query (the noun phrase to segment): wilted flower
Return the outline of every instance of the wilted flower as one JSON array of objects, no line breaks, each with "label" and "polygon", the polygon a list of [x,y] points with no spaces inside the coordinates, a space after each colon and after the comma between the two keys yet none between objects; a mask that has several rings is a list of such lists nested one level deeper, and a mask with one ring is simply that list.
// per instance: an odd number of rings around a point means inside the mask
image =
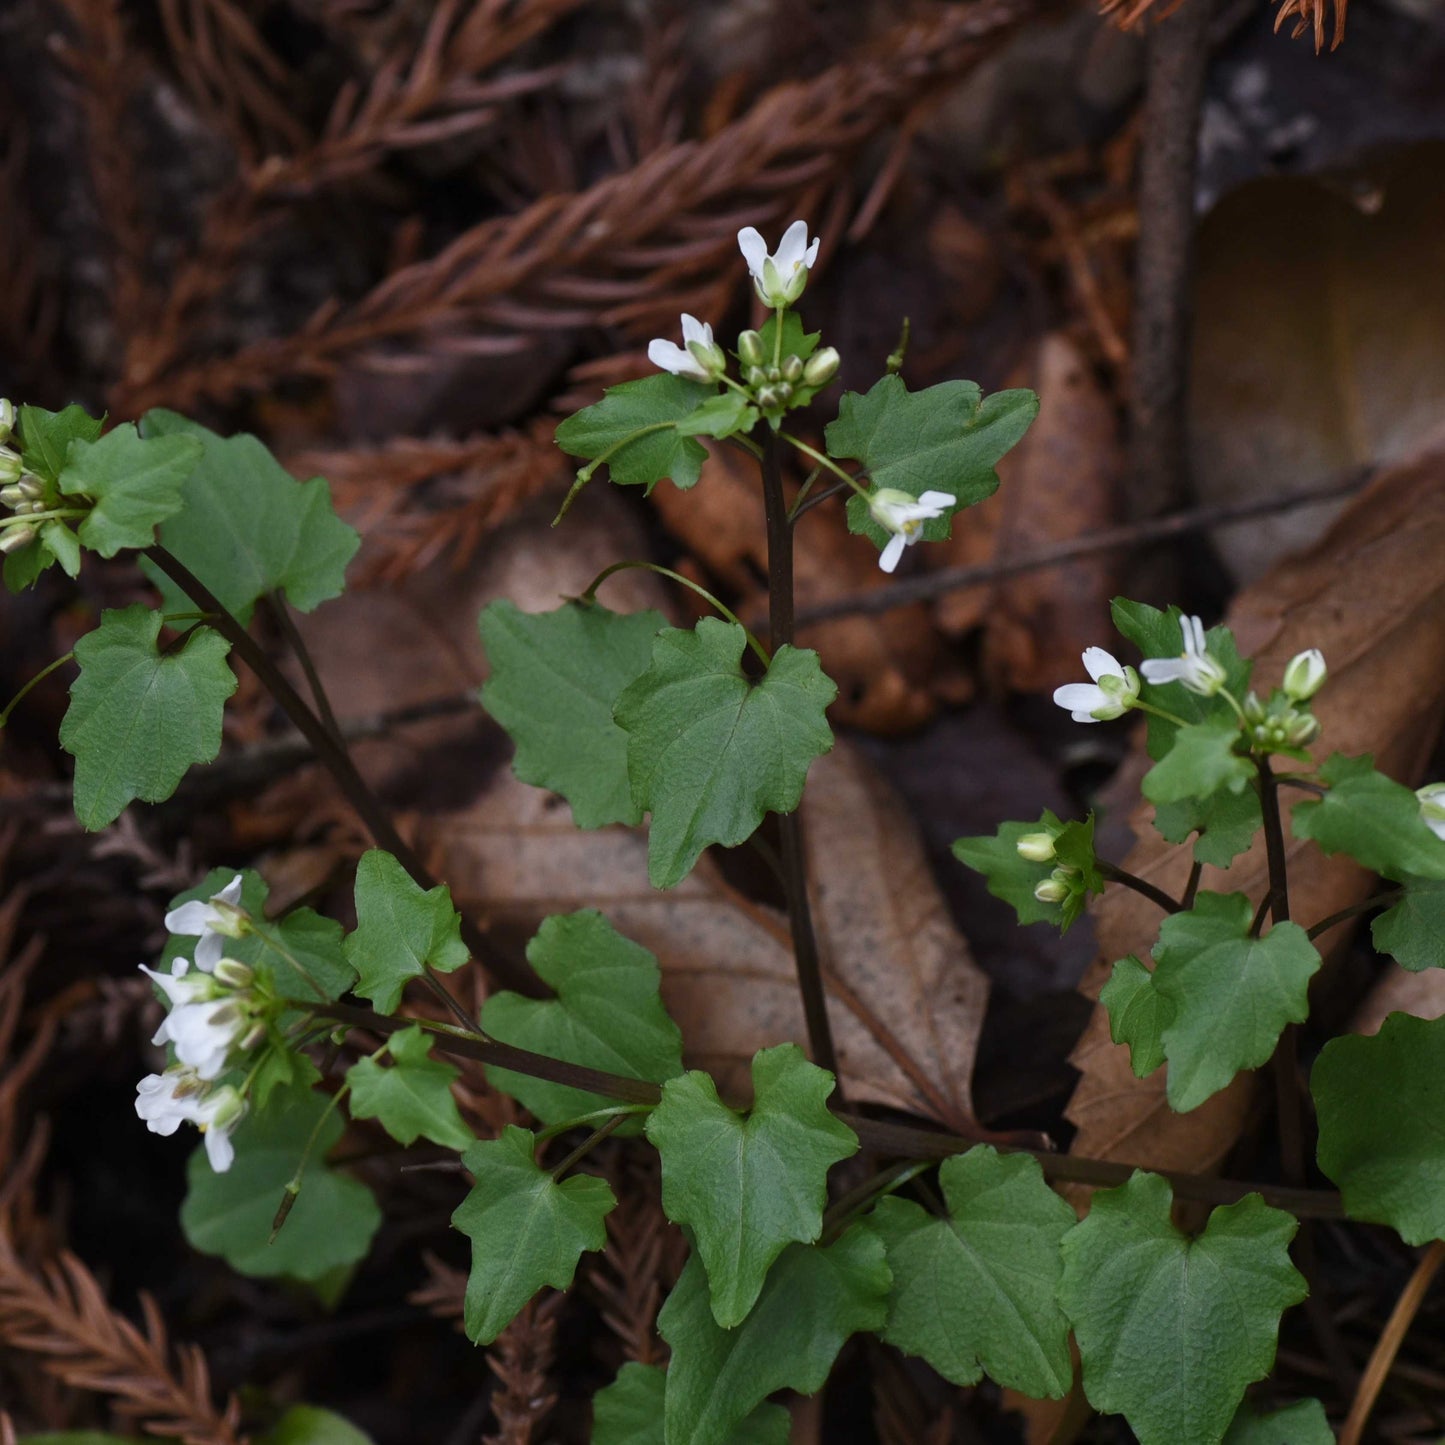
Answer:
[{"label": "wilted flower", "polygon": [[795,304],[805,288],[809,270],[816,261],[821,239],[809,240],[807,222],[797,219],[786,230],[775,253],[769,253],[764,238],[754,227],[746,227],[738,232],[738,243],[746,261],[758,295],[766,306],[775,309]]},{"label": "wilted flower", "polygon": [[1445,841],[1445,782],[1436,782],[1417,789],[1416,795],[1420,802],[1420,810],[1421,818],[1436,836]]},{"label": "wilted flower", "polygon": [[662,338],[653,339],[648,346],[648,359],[660,369],[688,379],[706,382],[716,380],[726,370],[726,360],[721,349],[715,344],[710,324],[700,322],[693,316],[683,312],[681,319],[684,346]]},{"label": "wilted flower", "polygon": [[1178,681],[1189,691],[1205,696],[1214,696],[1226,682],[1226,674],[1222,665],[1207,652],[1205,634],[1201,619],[1196,616],[1181,616],[1180,621],[1184,650],[1178,657],[1165,659],[1149,659],[1142,662],[1141,669],[1145,681],[1157,685]]},{"label": "wilted flower", "polygon": [[891,573],[895,568],[905,548],[921,539],[924,522],[943,516],[957,501],[955,495],[932,490],[925,491],[916,499],[904,491],[890,488],[878,488],[867,496],[869,512],[878,525],[893,534],[880,555],[879,564],[882,570]]},{"label": "wilted flower", "polygon": [[1107,650],[1091,646],[1082,653],[1082,662],[1093,682],[1063,685],[1054,691],[1053,700],[1059,706],[1069,710],[1074,721],[1087,723],[1117,718],[1130,709],[1138,697],[1140,686],[1138,674],[1132,667],[1122,665]]},{"label": "wilted flower", "polygon": [[246,930],[248,917],[239,905],[243,882],[242,876],[238,874],[225,887],[208,901],[194,900],[168,912],[164,919],[164,926],[173,934],[200,937],[193,954],[196,968],[206,973],[211,973],[225,952],[224,938],[240,938]]},{"label": "wilted flower", "polygon": [[1324,658],[1319,649],[1310,649],[1296,655],[1286,667],[1282,682],[1283,691],[1293,702],[1306,702],[1316,694],[1325,681],[1327,670]]}]

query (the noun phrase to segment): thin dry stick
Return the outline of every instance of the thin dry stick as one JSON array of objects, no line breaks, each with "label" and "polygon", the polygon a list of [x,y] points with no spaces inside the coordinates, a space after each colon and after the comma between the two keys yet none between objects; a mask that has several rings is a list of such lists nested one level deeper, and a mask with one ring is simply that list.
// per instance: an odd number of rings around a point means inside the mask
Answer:
[{"label": "thin dry stick", "polygon": [[981,564],[940,569],[922,576],[799,610],[795,620],[799,627],[849,615],[876,615],[965,588],[1052,566],[1100,552],[1123,549],[1232,522],[1351,496],[1358,491],[1370,472],[1362,467],[1323,487],[1292,492],[1273,498],[1184,510],[1164,516],[1088,534],[1080,538]]},{"label": "thin dry stick", "polygon": [[1357,1387],[1351,1409],[1340,1435],[1340,1445],[1359,1445],[1370,1414],[1413,1320],[1435,1275],[1445,1260],[1445,1242],[1437,1240],[1432,1242],[1420,1259],[1377,1342]]}]

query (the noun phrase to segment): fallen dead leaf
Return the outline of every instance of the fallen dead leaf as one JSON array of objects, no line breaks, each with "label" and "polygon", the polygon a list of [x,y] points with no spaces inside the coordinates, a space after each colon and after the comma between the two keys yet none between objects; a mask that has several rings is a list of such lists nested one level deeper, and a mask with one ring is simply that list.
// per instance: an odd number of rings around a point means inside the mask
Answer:
[{"label": "fallen dead leaf", "polygon": [[[1248,183],[1221,201],[1199,229],[1191,398],[1192,471],[1200,502],[1224,503],[1315,485],[1360,466],[1394,464],[1417,453],[1445,410],[1445,287],[1427,281],[1445,272],[1445,194],[1439,185],[1445,145],[1431,140],[1370,162],[1344,178],[1275,177]],[[1275,558],[1318,538],[1340,507],[1332,503],[1220,529],[1215,540],[1239,579],[1258,577]]]},{"label": "fallen dead leaf", "polygon": [[[956,521],[954,538],[946,547],[931,549],[930,559],[941,565],[977,565],[1087,534],[1112,523],[1121,461],[1113,404],[1094,378],[1089,363],[1074,342],[1058,332],[1043,338],[1030,365],[1008,384],[1034,388],[1040,396],[1040,414],[1019,445],[1000,461],[1000,491]],[[1041,691],[1077,674],[1080,653],[1107,632],[1114,573],[1113,557],[1102,554],[944,596],[935,610],[942,631],[955,636],[982,625],[986,669],[995,681],[1016,691]]]},{"label": "fallen dead leaf", "polygon": [[[1328,683],[1315,702],[1324,737],[1317,754],[1373,752],[1382,772],[1412,783],[1437,737],[1445,707],[1445,572],[1445,453],[1433,452],[1380,475],[1307,555],[1283,563],[1237,598],[1226,620],[1235,630],[1242,653],[1257,657],[1256,685],[1272,686],[1292,654],[1319,645],[1331,670]],[[1177,1115],[1166,1105],[1163,1070],[1139,1081],[1129,1068],[1128,1051],[1110,1043],[1107,1014],[1097,1007],[1071,1060],[1083,1074],[1066,1113],[1078,1128],[1073,1152],[1161,1169],[1206,1171],[1218,1163],[1234,1142],[1252,1105],[1256,1076],[1244,1075],[1193,1113]],[[1344,857],[1325,858],[1308,843],[1288,842],[1292,915],[1306,925],[1368,896],[1372,877]],[[1144,955],[1157,934],[1159,910],[1136,893],[1112,889],[1095,911],[1101,954],[1080,987],[1095,999],[1116,959],[1130,952]],[[1166,844],[1148,827],[1149,805],[1139,804],[1131,817],[1138,842],[1122,866],[1178,897],[1190,866],[1190,848]],[[1224,871],[1206,868],[1201,887],[1218,891],[1243,891],[1258,899],[1267,876],[1261,848],[1256,847]],[[1328,953],[1342,946],[1349,934],[1344,927],[1328,935]]]}]

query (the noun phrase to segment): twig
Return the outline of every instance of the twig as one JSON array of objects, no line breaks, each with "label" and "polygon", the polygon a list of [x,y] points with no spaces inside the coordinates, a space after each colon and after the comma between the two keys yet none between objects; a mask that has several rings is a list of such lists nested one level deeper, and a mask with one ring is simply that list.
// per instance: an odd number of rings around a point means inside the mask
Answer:
[{"label": "twig", "polygon": [[795,622],[801,627],[847,615],[874,615],[983,583],[1057,565],[1097,553],[1125,549],[1261,515],[1271,514],[1354,495],[1371,473],[1365,468],[1356,468],[1323,487],[1300,490],[1272,498],[1190,509],[1088,534],[1080,538],[981,564],[946,568],[867,592],[842,597],[798,611]]},{"label": "twig", "polygon": [[1179,505],[1188,493],[1186,407],[1195,221],[1195,191],[1201,106],[1208,63],[1212,0],[1186,0],[1157,22],[1148,34],[1147,83],[1139,185],[1139,216],[1131,402],[1131,457],[1124,495],[1127,516],[1146,517]]},{"label": "twig", "polygon": [[1154,885],[1114,864],[1103,860],[1097,860],[1098,871],[1106,878],[1127,887],[1154,902],[1168,914],[1183,912],[1187,906]]},{"label": "twig", "polygon": [[1445,1242],[1435,1239],[1421,1257],[1377,1342],[1357,1387],[1351,1409],[1339,1437],[1340,1445],[1359,1445],[1370,1414],[1413,1320],[1435,1275],[1445,1260]]}]

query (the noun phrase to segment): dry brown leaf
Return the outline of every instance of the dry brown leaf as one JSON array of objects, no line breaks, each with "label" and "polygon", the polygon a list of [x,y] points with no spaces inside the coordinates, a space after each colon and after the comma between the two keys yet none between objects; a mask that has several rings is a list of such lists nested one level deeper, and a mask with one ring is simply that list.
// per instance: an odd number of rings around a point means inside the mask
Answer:
[{"label": "dry brown leaf", "polygon": [[[1445,705],[1445,573],[1445,453],[1432,453],[1381,475],[1309,554],[1283,564],[1237,598],[1228,617],[1244,654],[1257,657],[1256,680],[1266,687],[1277,681],[1289,656],[1312,645],[1322,648],[1330,668],[1329,682],[1315,703],[1325,738],[1320,752],[1373,753],[1382,772],[1413,784],[1438,734]],[[1138,1081],[1129,1068],[1127,1050],[1110,1043],[1106,1012],[1097,1008],[1072,1058],[1083,1075],[1066,1112],[1078,1128],[1074,1152],[1164,1169],[1203,1171],[1217,1164],[1236,1138],[1251,1104],[1255,1076],[1245,1075],[1194,1113],[1175,1115],[1165,1101],[1163,1071]],[[1288,847],[1292,914],[1306,925],[1368,896],[1372,878],[1345,857],[1325,858],[1309,845],[1291,841]],[[1096,998],[1115,960],[1128,952],[1145,953],[1158,932],[1159,910],[1135,893],[1116,888],[1095,912],[1102,956],[1081,985],[1084,993]],[[1189,871],[1190,848],[1165,844],[1148,826],[1148,805],[1139,805],[1132,819],[1139,840],[1123,866],[1178,897]],[[1224,872],[1206,868],[1202,887],[1260,896],[1267,874],[1258,846]],[[1347,935],[1342,928],[1327,937],[1338,948]]]},{"label": "dry brown leaf", "polygon": [[[1111,525],[1121,460],[1114,409],[1076,344],[1060,333],[1044,337],[1030,366],[1009,384],[1035,388],[1040,398],[1040,414],[1024,438],[998,465],[1002,485],[996,495],[958,520],[949,548],[932,550],[940,565],[972,565],[1026,552]],[[1018,691],[1040,691],[1077,674],[1079,654],[1107,631],[1115,563],[1103,554],[947,595],[936,606],[942,629],[953,636],[983,624],[985,665],[993,676]]]},{"label": "dry brown leaf", "polygon": [[[1413,146],[1344,178],[1276,177],[1244,185],[1217,206],[1200,231],[1190,401],[1193,474],[1200,502],[1226,503],[1312,485],[1361,465],[1395,464],[1417,453],[1445,411],[1445,288],[1432,281],[1445,271],[1445,193],[1439,184],[1445,147],[1437,141]],[[1217,541],[1238,577],[1257,577],[1279,554],[1316,540],[1340,505],[1334,502],[1219,530]]]},{"label": "dry brown leaf", "polygon": [[[560,799],[517,782],[505,770],[468,809],[430,819],[423,832],[445,861],[444,871],[458,905],[520,942],[546,914],[598,907],[620,931],[657,954],[663,973],[663,1001],[682,1030],[689,1064],[711,1071],[728,1094],[746,1097],[750,1059],[758,1048],[806,1037],[786,922],[778,911],[748,899],[705,857],[678,888],[662,893],[647,883],[645,833],[620,827],[579,833]],[[815,913],[843,1079],[850,1098],[883,1103],[960,1128],[972,1123],[970,1078],[988,987],[950,921],[909,818],[880,778],[858,753],[842,742],[811,773],[803,811],[815,881]]]}]

